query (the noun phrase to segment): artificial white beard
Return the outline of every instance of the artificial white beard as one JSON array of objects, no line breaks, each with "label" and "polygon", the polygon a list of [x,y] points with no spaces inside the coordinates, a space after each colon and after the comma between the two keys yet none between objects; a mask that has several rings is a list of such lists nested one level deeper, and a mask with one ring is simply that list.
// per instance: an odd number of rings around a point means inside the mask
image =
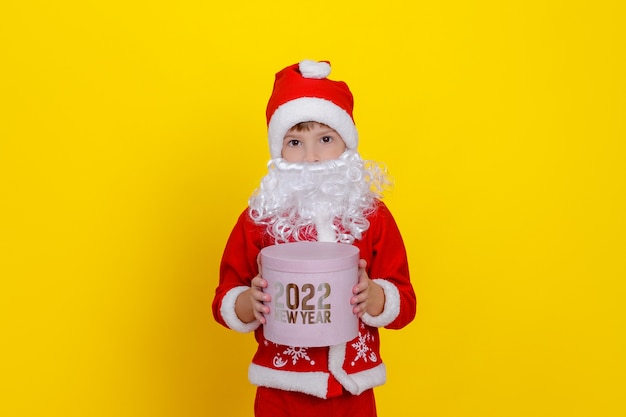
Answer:
[{"label": "artificial white beard", "polygon": [[315,237],[320,241],[351,243],[359,239],[369,226],[368,216],[375,208],[375,202],[389,182],[384,167],[371,161],[363,161],[355,151],[346,151],[336,160],[313,163],[290,163],[281,158],[272,159],[268,165],[268,172],[249,201],[249,214],[256,223],[267,225],[268,233],[279,243],[293,240],[297,241]]}]

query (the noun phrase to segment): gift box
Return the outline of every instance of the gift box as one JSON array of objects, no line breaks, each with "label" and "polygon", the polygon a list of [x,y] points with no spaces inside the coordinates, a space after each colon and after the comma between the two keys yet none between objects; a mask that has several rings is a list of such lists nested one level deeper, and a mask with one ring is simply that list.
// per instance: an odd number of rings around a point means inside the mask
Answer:
[{"label": "gift box", "polygon": [[359,249],[353,245],[327,242],[296,242],[274,245],[261,250],[261,261],[262,275],[269,285],[264,291],[271,295],[271,301],[267,303],[270,309],[264,328],[264,335],[268,340],[282,345],[306,347],[330,346],[347,342],[358,336],[358,318],[352,311],[353,307],[350,303],[353,288],[358,282]]}]

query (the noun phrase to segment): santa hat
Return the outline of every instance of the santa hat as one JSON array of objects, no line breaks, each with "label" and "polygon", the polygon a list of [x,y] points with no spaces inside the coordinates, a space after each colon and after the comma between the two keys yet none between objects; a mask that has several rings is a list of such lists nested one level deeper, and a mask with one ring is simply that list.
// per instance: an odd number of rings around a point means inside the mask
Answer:
[{"label": "santa hat", "polygon": [[270,152],[272,158],[280,157],[284,138],[286,132],[298,123],[312,121],[325,124],[337,131],[345,143],[348,149],[355,150],[358,144],[358,135],[353,117],[353,97],[346,83],[339,81],[334,81],[327,78],[331,70],[330,63],[325,61],[320,62],[305,60],[297,64],[292,65],[282,70],[276,74],[273,91],[268,103],[266,111]]}]

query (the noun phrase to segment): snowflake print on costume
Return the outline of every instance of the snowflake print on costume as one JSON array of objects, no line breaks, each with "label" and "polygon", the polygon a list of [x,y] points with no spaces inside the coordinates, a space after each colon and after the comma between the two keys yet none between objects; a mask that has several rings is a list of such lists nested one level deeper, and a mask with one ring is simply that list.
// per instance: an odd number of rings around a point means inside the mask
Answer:
[{"label": "snowflake print on costume", "polygon": [[[312,365],[315,365],[315,361],[310,359],[307,352],[307,348],[303,347],[298,347],[290,346],[282,352],[282,354],[291,357],[292,365],[296,365],[300,359],[307,361]],[[284,367],[290,361],[282,357],[281,353],[278,353],[277,353],[273,359],[273,365],[278,368]]]},{"label": "snowflake print on costume", "polygon": [[294,347],[290,346],[282,353],[288,355],[292,357],[292,365],[296,365],[299,359],[303,359],[314,365],[314,361],[310,359],[307,353],[307,348],[301,347]]},{"label": "snowflake print on costume", "polygon": [[[359,330],[358,340],[354,343],[352,343],[352,347],[356,350],[356,355],[351,363],[352,367],[356,365],[354,364],[362,358],[364,362],[368,362],[368,358],[371,362],[375,362],[379,359],[376,354],[370,347],[367,343],[373,340],[373,337],[369,331],[365,330],[363,333]],[[361,329],[364,330],[365,326],[361,323]]]}]

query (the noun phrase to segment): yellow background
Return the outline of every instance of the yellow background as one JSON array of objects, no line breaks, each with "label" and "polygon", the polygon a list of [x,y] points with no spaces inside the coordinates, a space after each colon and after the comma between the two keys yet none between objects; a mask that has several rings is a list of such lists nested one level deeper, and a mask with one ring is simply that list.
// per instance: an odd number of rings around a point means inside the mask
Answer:
[{"label": "yellow background", "polygon": [[221,252],[232,225],[264,171],[268,155],[263,111],[276,71],[303,58],[331,60],[334,78],[348,81],[357,99],[355,112],[363,157],[386,162],[397,184],[386,199],[403,231],[420,306],[416,321],[402,331],[383,331],[383,353],[389,368],[388,384],[376,390],[380,416],[571,416],[625,416],[626,354],[625,136],[625,15],[622,1],[395,1],[373,2],[213,1],[2,1],[0,13],[0,416],[250,416],[254,389],[247,381],[246,369],[254,348],[253,337],[222,329],[209,313]]}]

